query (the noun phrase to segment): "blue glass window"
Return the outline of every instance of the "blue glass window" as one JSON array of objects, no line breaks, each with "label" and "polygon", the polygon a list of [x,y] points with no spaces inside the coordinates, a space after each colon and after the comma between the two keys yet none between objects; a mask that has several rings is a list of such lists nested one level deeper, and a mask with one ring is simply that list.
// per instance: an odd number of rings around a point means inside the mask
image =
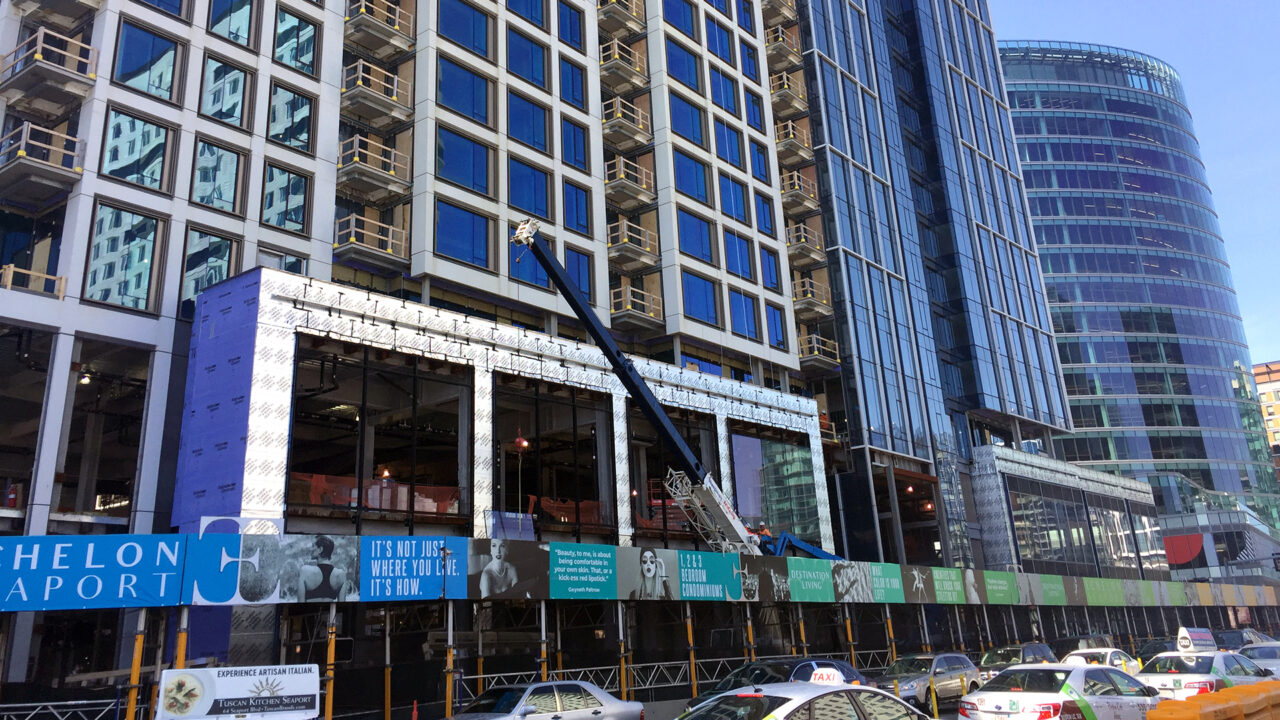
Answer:
[{"label": "blue glass window", "polygon": [[564,228],[586,235],[590,235],[591,223],[591,206],[589,192],[585,189],[567,181],[563,182]]},{"label": "blue glass window", "polygon": [[717,9],[718,11],[727,16],[729,15],[729,4],[728,0],[707,0],[708,4]]},{"label": "blue glass window", "polygon": [[668,72],[673,78],[696,90],[701,91],[700,78],[700,69],[699,62],[695,55],[669,38],[666,43]]},{"label": "blue glass window", "polygon": [[742,71],[745,76],[754,82],[759,83],[760,79],[758,55],[757,51],[745,41],[740,41],[740,49],[742,60]]},{"label": "blue glass window", "polygon": [[584,171],[588,170],[587,133],[585,128],[567,119],[562,119],[562,162]]},{"label": "blue glass window", "polygon": [[750,145],[752,172],[753,177],[766,183],[770,183],[770,168],[769,155],[765,145],[755,140],[751,140]]},{"label": "blue glass window", "polygon": [[507,7],[514,12],[540,27],[545,27],[545,9],[543,0],[507,0]]},{"label": "blue glass window", "polygon": [[274,58],[275,60],[306,74],[314,75],[316,71],[316,42],[317,28],[314,24],[285,11],[278,9]]},{"label": "blue glass window", "polygon": [[712,100],[715,104],[736,116],[738,112],[738,104],[737,83],[731,78],[713,67],[710,72],[710,80]]},{"label": "blue glass window", "polygon": [[261,223],[296,233],[306,233],[307,209],[310,178],[305,175],[267,163],[263,191]]},{"label": "blue glass window", "polygon": [[570,279],[576,287],[585,297],[589,303],[592,299],[591,276],[591,255],[567,247],[565,251],[565,267]]},{"label": "blue glass window", "polygon": [[440,178],[486,195],[490,192],[489,177],[490,167],[489,148],[471,139],[440,126],[437,139],[436,174]]},{"label": "blue glass window", "polygon": [[524,210],[544,219],[550,219],[548,198],[549,192],[549,176],[547,172],[531,166],[514,158],[509,158],[508,167],[508,202],[512,207]]},{"label": "blue glass window", "polygon": [[770,304],[766,304],[766,321],[769,345],[779,349],[786,350],[788,345],[784,312],[781,308]]},{"label": "blue glass window", "polygon": [[771,290],[777,291],[781,291],[781,284],[779,268],[779,259],[777,253],[762,246],[760,250],[761,279],[764,287]]},{"label": "blue glass window", "polygon": [[182,76],[176,69],[177,57],[177,42],[126,22],[121,27],[115,62],[114,80],[145,93],[170,101],[175,90],[174,78]]},{"label": "blue glass window", "polygon": [[170,128],[123,113],[113,108],[108,111],[108,136],[104,141],[100,173],[110,176],[154,190],[167,190]]},{"label": "blue glass window", "polygon": [[437,254],[486,269],[490,268],[490,252],[491,220],[484,216],[438,199],[436,203],[435,250]]},{"label": "blue glass window", "polygon": [[695,12],[693,3],[689,0],[663,0],[664,16],[665,20],[691,38],[696,39],[694,23]]},{"label": "blue glass window", "polygon": [[173,15],[181,15],[182,7],[182,0],[140,0],[143,2],[156,8]]},{"label": "blue glass window", "polygon": [[507,39],[508,69],[514,74],[542,88],[546,88],[546,76],[547,64],[546,59],[547,49],[526,36],[512,29],[508,29]]},{"label": "blue glass window", "polygon": [[677,230],[681,252],[685,253],[709,263],[713,263],[712,232],[711,223],[682,209],[677,209]]},{"label": "blue glass window", "polygon": [[203,115],[239,127],[244,126],[248,118],[247,107],[247,89],[251,81],[248,72],[244,70],[211,57],[206,57],[199,112]]},{"label": "blue glass window", "polygon": [[715,121],[716,153],[719,158],[726,161],[739,168],[745,167],[742,150],[742,135],[717,118]]},{"label": "blue glass window", "polygon": [[279,85],[273,84],[271,90],[267,134],[268,139],[304,152],[311,152],[313,98],[301,94]]},{"label": "blue glass window", "polygon": [[[138,310],[150,310],[157,298],[151,292],[156,273],[156,247],[165,240],[162,236],[163,223],[158,219],[99,203],[96,214],[95,233],[82,297]],[[132,264],[127,270],[123,263],[127,258]],[[117,259],[120,266],[117,273]]]},{"label": "blue glass window", "polygon": [[771,199],[763,194],[755,193],[755,202],[757,221],[757,226],[761,232],[772,237],[776,236],[773,207]]},{"label": "blue glass window", "polygon": [[548,149],[548,110],[513,92],[508,92],[508,135],[513,139],[544,152]]},{"label": "blue glass window", "polygon": [[739,26],[748,32],[754,35],[754,10],[752,0],[737,0],[737,19]]},{"label": "blue glass window", "polygon": [[750,224],[750,213],[748,209],[748,192],[743,184],[725,175],[720,175],[719,182],[720,187],[721,209],[723,213],[745,224]]},{"label": "blue glass window", "polygon": [[240,213],[240,201],[239,194],[241,173],[245,163],[242,154],[201,139],[196,140],[196,157],[191,196],[192,202],[232,213]]},{"label": "blue glass window", "polygon": [[[546,288],[550,288],[550,280],[545,270],[527,247],[513,242],[508,242],[508,264],[509,276],[514,280],[533,285]],[[514,234],[515,228],[510,228],[510,234]]]},{"label": "blue glass window", "polygon": [[488,124],[489,86],[487,79],[444,57],[440,57],[438,64],[438,103],[482,123]]},{"label": "blue glass window", "polygon": [[750,239],[731,231],[725,230],[724,238],[725,267],[729,272],[746,279],[750,280],[754,279],[754,265],[752,255],[752,244]]},{"label": "blue glass window", "polygon": [[688,367],[691,365],[700,372],[707,373],[716,376],[723,376],[723,368],[720,364],[710,360],[690,354],[686,352],[681,352],[681,367]]},{"label": "blue glass window", "polygon": [[440,0],[439,10],[438,31],[441,36],[456,43],[465,48],[485,57],[489,57],[489,30],[490,16],[462,0]]},{"label": "blue glass window", "polygon": [[584,70],[580,66],[561,58],[560,65],[560,90],[562,99],[572,105],[581,109],[586,109]]},{"label": "blue glass window", "polygon": [[719,321],[716,286],[714,282],[688,271],[682,271],[683,315],[713,325],[718,325]]},{"label": "blue glass window", "polygon": [[725,62],[731,65],[734,63],[732,37],[730,31],[715,21],[711,16],[707,16],[705,20],[706,36],[706,46],[711,52]]},{"label": "blue glass window", "polygon": [[583,50],[584,34],[584,16],[582,11],[561,0],[558,5],[559,37],[561,41],[578,50]]},{"label": "blue glass window", "polygon": [[735,334],[743,336],[753,340],[759,340],[758,315],[758,306],[755,298],[730,288],[729,302],[730,308],[731,331]]},{"label": "blue glass window", "polygon": [[763,107],[761,97],[755,93],[749,90],[744,90],[745,105],[746,111],[746,119],[749,126],[758,131],[764,132],[764,122]]},{"label": "blue glass window", "polygon": [[671,121],[673,132],[701,146],[705,146],[703,113],[701,109],[683,99],[674,93],[670,93],[670,100]]},{"label": "blue glass window", "polygon": [[705,203],[709,201],[709,191],[707,179],[707,167],[688,155],[678,150],[673,150],[675,184],[678,191]]},{"label": "blue glass window", "polygon": [[[211,0],[210,5],[208,31],[245,46],[250,45],[252,32],[253,0]],[[177,15],[178,11],[170,11]],[[182,3],[172,3],[178,6]]]}]

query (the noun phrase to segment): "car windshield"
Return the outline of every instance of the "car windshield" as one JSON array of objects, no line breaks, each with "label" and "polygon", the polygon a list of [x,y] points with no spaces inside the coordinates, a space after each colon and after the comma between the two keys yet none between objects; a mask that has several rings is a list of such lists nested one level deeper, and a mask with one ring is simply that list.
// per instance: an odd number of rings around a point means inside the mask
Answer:
[{"label": "car windshield", "polygon": [[1107,653],[1103,652],[1077,652],[1070,655],[1069,657],[1078,657],[1083,659],[1086,663],[1093,664],[1105,664],[1107,659]]},{"label": "car windshield", "polygon": [[681,720],[762,720],[776,709],[788,701],[787,698],[750,693],[722,695],[698,706],[681,717]]},{"label": "car windshield", "polygon": [[1152,659],[1140,670],[1144,674],[1209,674],[1214,660],[1211,656],[1187,655],[1164,655]]},{"label": "car windshield", "polygon": [[1253,660],[1273,660],[1280,659],[1280,646],[1257,646],[1253,647],[1246,647],[1240,650],[1241,654]]},{"label": "car windshield", "polygon": [[981,660],[981,665],[1009,664],[1021,662],[1022,658],[1022,649],[1015,647],[1005,647],[991,650],[984,654]]},{"label": "car windshield", "polygon": [[980,689],[984,692],[990,691],[1011,692],[1048,693],[1056,693],[1061,689],[1069,674],[1067,671],[1043,669],[1017,669],[1003,671]]},{"label": "car windshield", "polygon": [[526,691],[526,687],[500,687],[489,689],[475,699],[472,703],[462,710],[462,713],[511,713],[516,709],[516,705]]},{"label": "car windshield", "polygon": [[1239,630],[1227,630],[1223,631],[1211,631],[1216,645],[1220,648],[1224,648],[1233,649],[1241,647],[1245,642],[1244,633]]},{"label": "car windshield", "polygon": [[790,680],[791,666],[783,663],[753,663],[743,666],[734,671],[716,685],[715,690],[724,691],[745,686],[781,682],[786,682]]},{"label": "car windshield", "polygon": [[924,657],[906,657],[898,660],[889,666],[884,674],[889,675],[901,675],[927,673],[930,671],[932,664],[932,658]]}]

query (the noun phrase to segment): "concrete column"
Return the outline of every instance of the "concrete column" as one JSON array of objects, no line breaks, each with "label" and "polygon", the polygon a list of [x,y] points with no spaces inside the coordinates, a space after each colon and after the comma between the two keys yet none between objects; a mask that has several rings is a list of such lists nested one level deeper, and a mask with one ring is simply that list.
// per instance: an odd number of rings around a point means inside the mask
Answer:
[{"label": "concrete column", "polygon": [[[611,395],[612,407],[612,427],[614,467],[612,471],[615,482],[615,509],[618,525],[618,543],[622,546],[632,546],[632,536],[634,532],[634,515],[636,508],[635,497],[631,494],[638,489],[633,487],[630,461],[627,414],[627,396],[624,392]],[[603,440],[603,433],[597,433],[598,442]]]},{"label": "concrete column", "polygon": [[75,511],[79,513],[92,513],[96,506],[96,491],[97,475],[101,452],[102,435],[104,427],[104,415],[100,412],[95,411],[86,413],[81,456],[77,476],[76,496],[74,506]]},{"label": "concrete column", "polygon": [[488,511],[493,509],[494,470],[495,454],[493,422],[493,378],[491,370],[487,367],[477,365],[475,369],[473,395],[474,440],[473,447],[473,491],[474,505],[472,514],[473,524],[472,533],[475,538],[489,538],[489,533],[485,522]]},{"label": "concrete column", "polygon": [[71,367],[78,353],[74,336],[70,334],[60,333],[55,336],[51,352],[45,394],[44,411],[41,416],[24,535],[46,535],[55,481],[64,459],[62,440],[68,429],[73,413],[76,377],[72,376]]},{"label": "concrete column", "polygon": [[[718,453],[718,467],[714,474],[724,495],[729,502],[736,507],[736,488],[733,479],[731,445],[731,434],[729,428],[729,421],[727,415],[715,415]],[[689,479],[697,484],[699,479],[695,478]]]}]

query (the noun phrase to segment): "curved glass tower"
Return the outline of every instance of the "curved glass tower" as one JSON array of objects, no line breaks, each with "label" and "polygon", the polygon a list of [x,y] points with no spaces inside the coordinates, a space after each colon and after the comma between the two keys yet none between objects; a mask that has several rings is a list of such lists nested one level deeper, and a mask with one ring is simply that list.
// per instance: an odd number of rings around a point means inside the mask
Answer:
[{"label": "curved glass tower", "polygon": [[1118,48],[1073,43],[1009,41],[999,45],[1020,160],[1076,433],[1054,441],[1059,458],[1097,469],[1149,480],[1159,503],[1171,570],[1180,578],[1270,573],[1280,527],[1275,478],[1252,380],[1250,359],[1222,238],[1180,80],[1175,70],[1156,58]]}]

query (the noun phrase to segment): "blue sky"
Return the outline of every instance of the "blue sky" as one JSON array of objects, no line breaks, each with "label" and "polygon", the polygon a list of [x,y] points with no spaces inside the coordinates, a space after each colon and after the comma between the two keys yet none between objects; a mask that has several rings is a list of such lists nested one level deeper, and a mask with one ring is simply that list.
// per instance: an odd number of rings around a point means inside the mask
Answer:
[{"label": "blue sky", "polygon": [[1181,74],[1226,245],[1253,363],[1280,359],[1280,294],[1273,291],[1280,282],[1280,249],[1274,208],[1280,207],[1280,83],[1276,79],[1276,55],[1280,48],[1280,2],[1273,0],[989,0],[993,26],[998,39],[1078,41],[1118,46],[1156,56],[1173,66]]}]

